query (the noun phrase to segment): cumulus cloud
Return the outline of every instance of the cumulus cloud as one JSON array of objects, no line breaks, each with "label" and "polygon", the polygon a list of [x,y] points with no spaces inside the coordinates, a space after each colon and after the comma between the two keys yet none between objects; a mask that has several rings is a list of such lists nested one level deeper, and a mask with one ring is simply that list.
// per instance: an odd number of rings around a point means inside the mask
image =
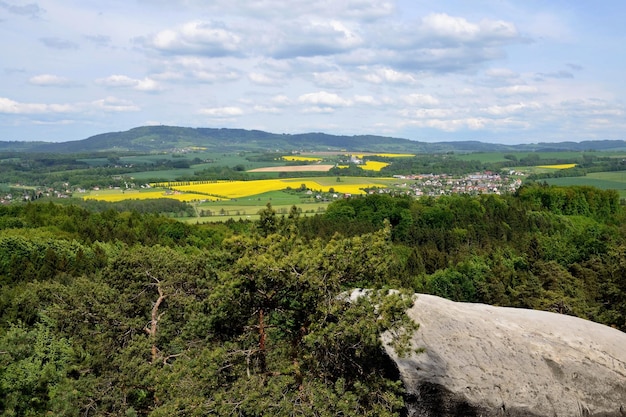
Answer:
[{"label": "cumulus cloud", "polygon": [[304,94],[298,97],[298,101],[302,103],[333,108],[334,107],[343,107],[350,106],[352,102],[343,98],[336,94],[323,91],[320,92]]},{"label": "cumulus cloud", "polygon": [[224,107],[203,108],[198,111],[199,114],[217,118],[227,118],[231,117],[240,116],[244,114],[243,110],[239,107],[233,106],[228,106]]},{"label": "cumulus cloud", "polygon": [[135,112],[140,110],[140,107],[134,104],[130,101],[109,96],[103,99],[96,100],[91,103],[92,107],[99,110],[106,112],[112,113]]},{"label": "cumulus cloud", "polygon": [[54,104],[32,103],[24,103],[15,101],[8,98],[0,97],[0,113],[11,114],[37,114],[60,113],[67,113],[76,111],[77,109],[74,105],[68,104]]},{"label": "cumulus cloud", "polygon": [[357,95],[355,96],[354,97],[354,102],[359,104],[372,105],[378,105],[381,103],[371,95]]},{"label": "cumulus cloud", "polygon": [[274,86],[282,84],[285,80],[274,78],[266,74],[254,72],[248,74],[248,77],[251,82],[257,85],[266,86]]},{"label": "cumulus cloud", "polygon": [[368,73],[363,77],[365,81],[375,84],[387,83],[398,84],[409,84],[407,85],[417,84],[417,80],[412,74],[404,72],[397,71],[391,68],[379,68]]},{"label": "cumulus cloud", "polygon": [[316,86],[324,88],[328,88],[343,89],[352,87],[353,83],[351,78],[347,73],[332,71],[327,72],[313,72],[313,80]]},{"label": "cumulus cloud", "polygon": [[180,56],[162,62],[159,69],[159,73],[153,74],[153,78],[164,81],[185,82],[200,82],[210,84],[236,81],[242,78],[241,72],[234,68],[228,67],[220,63],[211,62],[210,58],[194,56]]},{"label": "cumulus cloud", "polygon": [[104,86],[116,88],[130,88],[139,91],[150,92],[159,91],[161,88],[155,80],[147,77],[143,79],[136,79],[123,75],[112,75],[108,77],[97,79],[96,83]]},{"label": "cumulus cloud", "polygon": [[278,18],[283,19],[285,15],[294,16],[322,16],[330,18],[342,17],[348,19],[371,21],[389,16],[396,10],[394,1],[388,0],[340,0],[321,0],[313,2],[306,0],[291,0],[287,3],[283,0],[261,0],[246,2],[234,2],[230,0],[217,0],[210,2],[198,0],[183,0],[186,5],[194,3],[206,12],[234,14],[264,19]]},{"label": "cumulus cloud", "polygon": [[279,114],[281,111],[278,107],[270,106],[259,105],[255,105],[253,108],[256,112],[263,113]]},{"label": "cumulus cloud", "polygon": [[310,113],[325,114],[332,113],[336,110],[335,109],[334,107],[326,106],[309,106],[311,107],[307,107],[302,110],[303,113]]},{"label": "cumulus cloud", "polygon": [[431,95],[427,94],[415,93],[403,96],[402,99],[406,104],[413,106],[435,106],[439,104],[439,100]]},{"label": "cumulus cloud", "polygon": [[476,23],[469,22],[466,18],[451,16],[444,13],[434,13],[426,16],[422,19],[419,30],[424,38],[443,43],[465,44],[478,42],[485,43],[501,43],[519,38],[519,34],[516,28],[512,23],[499,20],[484,19]]},{"label": "cumulus cloud", "polygon": [[73,83],[69,79],[62,77],[50,74],[42,74],[31,77],[28,82],[33,85],[42,86],[53,86],[62,87],[69,86]]},{"label": "cumulus cloud", "polygon": [[336,20],[326,21],[314,20],[296,21],[283,27],[281,31],[271,41],[271,54],[274,58],[281,59],[332,55],[354,49],[362,45],[364,41],[356,31],[344,23]]},{"label": "cumulus cloud", "polygon": [[530,102],[526,103],[522,102],[521,103],[517,103],[502,105],[495,105],[487,107],[483,111],[488,114],[492,116],[501,117],[507,117],[516,114],[525,113],[527,114],[532,111],[540,110],[542,107],[539,103],[535,102]]},{"label": "cumulus cloud", "polygon": [[271,101],[272,103],[278,106],[288,106],[292,104],[292,101],[285,95],[277,95],[273,97],[272,96]]},{"label": "cumulus cloud", "polygon": [[58,114],[69,113],[83,113],[95,110],[109,112],[133,112],[141,109],[130,101],[118,99],[114,97],[108,97],[90,102],[57,104],[31,103],[24,103],[5,98],[0,97],[0,113],[32,115]]},{"label": "cumulus cloud", "polygon": [[165,54],[180,55],[191,55],[196,54],[206,56],[218,57],[230,55],[239,55],[242,41],[241,36],[234,31],[228,28],[225,24],[218,22],[212,22],[195,21],[186,23],[179,28],[163,30],[148,38],[143,40],[144,45],[155,49]]},{"label": "cumulus cloud", "polygon": [[526,85],[514,85],[510,86],[495,88],[495,92],[500,95],[521,95],[536,94],[539,92],[537,87]]},{"label": "cumulus cloud", "polygon": [[505,68],[491,68],[485,71],[485,75],[491,78],[502,79],[510,79],[519,77],[518,73],[512,70]]}]

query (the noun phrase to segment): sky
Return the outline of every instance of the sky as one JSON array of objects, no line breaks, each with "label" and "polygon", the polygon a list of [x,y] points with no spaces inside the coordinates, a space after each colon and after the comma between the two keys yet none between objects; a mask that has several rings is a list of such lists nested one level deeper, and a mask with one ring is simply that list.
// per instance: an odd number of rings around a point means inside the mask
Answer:
[{"label": "sky", "polygon": [[383,135],[428,142],[471,140],[507,144],[614,139],[626,139],[626,2],[622,0],[366,0],[106,0],[0,0],[0,141],[69,141],[145,125],[253,129],[279,133],[322,132],[343,135]]}]

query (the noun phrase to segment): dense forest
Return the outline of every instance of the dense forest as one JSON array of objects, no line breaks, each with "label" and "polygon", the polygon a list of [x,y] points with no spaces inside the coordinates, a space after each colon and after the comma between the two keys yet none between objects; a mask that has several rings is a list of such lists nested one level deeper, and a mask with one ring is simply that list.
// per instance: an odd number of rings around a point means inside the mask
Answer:
[{"label": "dense forest", "polygon": [[[395,347],[401,355],[413,351],[405,336],[419,327],[404,314],[416,293],[430,293],[454,300],[547,310],[582,317],[626,331],[626,218],[617,193],[588,187],[560,187],[528,183],[512,195],[450,196],[417,199],[380,194],[337,200],[324,213],[304,218],[296,207],[280,217],[268,203],[257,222],[244,221],[209,224],[186,224],[135,206],[84,206],[34,202],[0,207],[0,416],[66,415],[71,416],[222,416],[399,416],[404,413],[402,384],[382,349],[379,335],[387,330],[395,334]],[[370,288],[365,297],[349,298],[353,288]]]}]

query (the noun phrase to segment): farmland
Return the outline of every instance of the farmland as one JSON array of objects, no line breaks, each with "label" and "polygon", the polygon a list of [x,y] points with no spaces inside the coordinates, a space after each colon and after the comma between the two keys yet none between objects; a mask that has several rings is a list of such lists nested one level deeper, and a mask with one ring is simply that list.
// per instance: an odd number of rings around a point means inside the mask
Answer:
[{"label": "farmland", "polygon": [[[619,166],[607,166],[625,157],[623,152],[594,151],[490,152],[427,154],[349,151],[345,150],[279,152],[275,151],[218,152],[200,147],[188,147],[160,153],[107,156],[98,157],[94,154],[77,158],[76,167],[69,167],[64,171],[50,172],[50,179],[40,173],[33,174],[34,183],[17,172],[14,182],[5,182],[6,194],[36,195],[52,180],[57,182],[49,187],[60,191],[46,192],[47,196],[68,197],[113,202],[167,198],[191,203],[198,213],[245,213],[251,216],[270,202],[281,210],[295,204],[309,212],[324,210],[329,201],[347,194],[362,195],[365,191],[379,188],[404,192],[411,190],[414,195],[439,195],[468,189],[471,194],[482,187],[463,182],[463,187],[449,185],[450,179],[473,173],[491,172],[514,177],[522,181],[534,180],[563,185],[590,185],[605,189],[616,189],[626,199],[626,181]],[[421,175],[433,175],[430,186],[414,179]],[[19,158],[5,158],[3,164],[23,165]],[[404,190],[391,177],[405,178]],[[607,165],[606,172],[596,172],[601,165]]]},{"label": "farmland", "polygon": [[583,185],[596,187],[602,189],[613,189],[618,191],[621,199],[626,199],[626,171],[617,171],[613,172],[604,172],[590,173],[583,177],[574,177],[554,178],[545,180],[548,184],[562,186],[578,186]]},{"label": "farmland", "polygon": [[125,190],[117,189],[92,191],[84,194],[82,198],[113,202],[132,199],[172,198],[180,201],[191,202],[196,210],[198,217],[217,216],[222,220],[232,217],[255,217],[258,210],[270,202],[279,213],[286,212],[291,205],[299,205],[305,214],[323,211],[329,202],[342,196],[364,194],[366,189],[387,188],[397,180],[390,178],[345,177],[338,182],[336,177],[314,177],[312,178],[297,178],[242,181],[188,182],[167,182],[153,184],[153,188],[146,190]]}]

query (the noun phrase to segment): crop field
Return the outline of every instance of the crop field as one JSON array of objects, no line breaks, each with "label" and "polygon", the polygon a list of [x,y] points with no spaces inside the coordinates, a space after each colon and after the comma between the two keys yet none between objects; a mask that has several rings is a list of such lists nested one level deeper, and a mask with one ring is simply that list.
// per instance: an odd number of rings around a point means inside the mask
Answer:
[{"label": "crop field", "polygon": [[170,198],[187,202],[199,200],[218,200],[218,198],[200,194],[190,193],[173,192],[165,189],[153,189],[148,191],[126,190],[108,190],[93,191],[83,196],[84,199],[90,199],[111,202],[117,202],[125,200],[140,199],[147,199]]},{"label": "crop field", "polygon": [[389,179],[386,181],[380,179],[350,178],[350,180],[359,180],[357,181],[348,181],[336,182],[336,178],[320,177],[314,178],[276,179],[245,181],[213,182],[209,183],[204,182],[192,183],[188,185],[176,184],[176,183],[168,185],[174,190],[182,192],[196,193],[213,196],[225,199],[237,199],[273,191],[288,189],[297,189],[303,187],[307,189],[319,192],[330,192],[331,187],[335,193],[350,194],[364,194],[363,188],[386,187]]},{"label": "crop field", "polygon": [[546,179],[547,183],[552,185],[567,186],[591,186],[603,189],[613,189],[619,192],[621,198],[626,198],[626,171],[613,171],[609,172],[603,172],[591,173],[582,177],[570,177]]},{"label": "crop field", "polygon": [[293,155],[295,156],[283,156],[282,159],[286,161],[293,161],[312,162],[317,162],[322,160],[322,158],[316,157],[312,157]]},{"label": "crop field", "polygon": [[[91,191],[81,196],[85,199],[93,199],[114,202],[130,199],[172,198],[181,201],[220,201],[221,204],[225,204],[225,200],[239,200],[248,198],[252,205],[258,205],[261,197],[266,198],[267,193],[277,192],[276,197],[284,195],[283,190],[294,190],[305,188],[312,191],[312,193],[331,192],[339,194],[365,194],[364,188],[380,188],[387,187],[396,180],[389,178],[372,178],[356,177],[342,178],[339,183],[335,177],[313,177],[308,178],[271,179],[246,181],[192,182],[170,182],[154,184],[154,188],[146,190],[119,190],[121,189]],[[293,204],[302,202],[302,198],[292,198],[285,204]]]},{"label": "crop field", "polygon": [[389,165],[388,163],[375,161],[371,161],[367,160],[364,165],[360,165],[361,168],[365,170],[378,171],[379,171],[383,168]]},{"label": "crop field", "polygon": [[546,165],[540,165],[536,167],[538,168],[557,169],[567,169],[575,167],[577,164],[572,163],[570,164],[566,164]]},{"label": "crop field", "polygon": [[361,153],[357,154],[350,154],[360,159],[362,159],[367,156],[377,156],[391,158],[404,158],[413,157],[416,155],[412,154],[408,154],[388,153]]},{"label": "crop field", "polygon": [[311,165],[283,166],[267,167],[252,169],[246,172],[256,173],[271,172],[326,172],[333,168],[335,165],[317,164],[313,164]]},{"label": "crop field", "polygon": [[[539,161],[544,160],[555,160],[574,161],[579,159],[584,155],[590,152],[563,151],[547,152],[513,152],[480,152],[455,155],[455,158],[466,161],[470,161],[473,160],[485,163],[494,163],[507,161],[508,159],[504,157],[509,155],[514,156],[519,160],[526,158],[531,155],[539,157]],[[597,156],[615,156],[615,153],[603,152],[604,153],[594,152],[590,154]]]}]

